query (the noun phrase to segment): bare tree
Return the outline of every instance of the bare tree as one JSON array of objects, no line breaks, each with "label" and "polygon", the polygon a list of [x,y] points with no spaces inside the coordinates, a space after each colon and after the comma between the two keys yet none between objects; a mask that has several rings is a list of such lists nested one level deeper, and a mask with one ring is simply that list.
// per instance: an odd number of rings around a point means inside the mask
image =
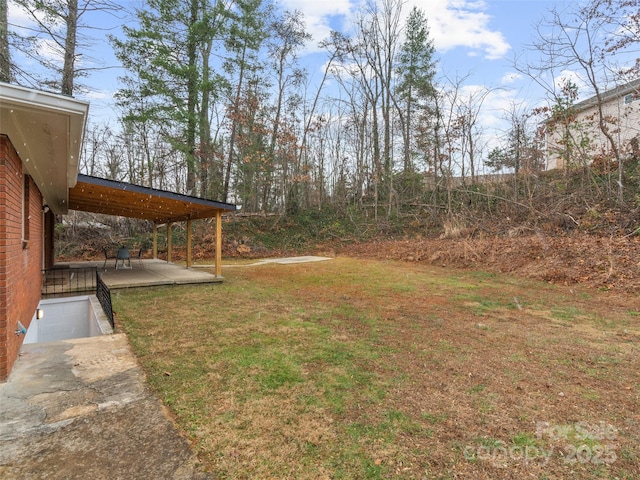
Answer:
[{"label": "bare tree", "polygon": [[402,0],[384,0],[378,3],[371,1],[367,2],[355,24],[356,33],[352,39],[334,32],[331,40],[337,59],[342,65],[342,72],[350,77],[351,85],[357,87],[365,98],[366,109],[360,114],[368,117],[362,125],[370,136],[373,162],[372,180],[375,212],[377,218],[380,197],[387,200],[387,217],[390,213],[395,195],[393,181],[394,136],[392,135],[396,118],[393,114],[399,108],[395,95],[395,61],[400,42]]},{"label": "bare tree", "polygon": [[89,71],[101,68],[96,62],[91,62],[88,55],[84,56],[85,62],[80,66],[77,61],[82,52],[89,53],[92,41],[87,31],[98,29],[84,19],[94,12],[98,11],[108,14],[115,15],[123,9],[119,4],[110,0],[15,0],[16,4],[27,14],[34,26],[29,34],[20,38],[14,34],[14,47],[24,55],[38,62],[45,69],[42,75],[27,73],[24,68],[19,68],[21,79],[28,80],[36,86],[45,85],[66,95],[73,95],[77,89],[76,80],[87,75]]},{"label": "bare tree", "polygon": [[[275,156],[279,142],[279,135],[282,128],[283,110],[290,88],[299,87],[303,82],[306,73],[298,64],[298,53],[312,37],[306,32],[304,18],[300,11],[285,11],[281,19],[276,19],[271,25],[272,36],[267,42],[267,48],[275,78],[276,94],[274,110],[275,110],[267,154],[271,161],[275,163]],[[286,161],[289,156],[285,155],[279,158],[284,182],[289,184],[289,188],[284,188],[284,198],[285,210],[291,210],[297,208],[297,196],[295,187],[290,180],[295,177],[296,166],[293,172]],[[268,197],[271,181],[265,182],[263,204]],[[294,157],[299,165],[304,145],[299,150],[301,154]]]},{"label": "bare tree", "polygon": [[640,48],[640,4],[635,0],[593,0],[587,7],[587,12],[600,22],[605,27],[607,32],[601,53],[607,63],[613,57],[628,55],[632,63],[624,62],[620,65],[612,65],[616,68],[613,73],[623,81],[635,80],[640,74],[640,55],[638,55]]},{"label": "bare tree", "polygon": [[[516,65],[519,70],[526,73],[547,89],[553,100],[553,105],[558,105],[562,100],[562,92],[558,93],[559,82],[555,81],[555,77],[559,71],[575,70],[587,86],[585,93],[593,95],[596,114],[594,120],[596,127],[606,140],[612,160],[618,165],[618,203],[623,204],[623,159],[615,134],[616,120],[606,113],[604,107],[604,93],[612,84],[620,81],[620,75],[637,69],[637,64],[624,67],[620,63],[628,59],[628,55],[639,42],[640,8],[636,1],[592,0],[585,5],[577,4],[567,11],[561,11],[553,7],[548,16],[538,24],[536,37],[530,48],[540,55],[541,61],[535,64]],[[551,82],[542,82],[542,78],[550,78]]]},{"label": "bare tree", "polygon": [[474,183],[480,163],[483,145],[481,140],[482,136],[481,128],[478,121],[484,103],[491,90],[485,87],[478,89],[474,88],[469,91],[467,96],[456,95],[455,115],[454,124],[459,142],[459,157],[458,164],[463,182],[468,175]]},{"label": "bare tree", "polygon": [[229,74],[235,75],[233,81],[235,88],[230,98],[230,104],[228,108],[231,125],[224,176],[224,184],[222,198],[226,202],[230,192],[231,176],[232,168],[236,160],[236,142],[242,119],[240,112],[241,104],[248,76],[262,67],[258,61],[257,54],[267,35],[264,27],[265,23],[263,17],[268,15],[268,12],[261,12],[263,0],[245,0],[238,3],[240,15],[236,16],[231,23],[229,34],[226,39],[225,44],[229,55],[225,62],[225,68]]},{"label": "bare tree", "polygon": [[538,172],[544,168],[543,153],[537,144],[536,131],[532,124],[533,112],[528,111],[524,104],[511,103],[510,107],[505,113],[504,118],[508,125],[508,129],[505,133],[500,146],[494,147],[488,156],[485,165],[495,171],[513,171],[516,176],[522,171],[529,173]]},{"label": "bare tree", "polygon": [[392,134],[393,124],[392,110],[398,106],[394,93],[395,68],[396,52],[399,47],[401,26],[401,13],[404,0],[382,0],[380,8],[372,2],[369,3],[368,10],[369,24],[361,23],[361,32],[363,36],[363,41],[372,47],[363,49],[368,61],[368,67],[375,72],[375,81],[380,85],[380,106],[382,121],[382,167],[382,183],[384,187],[388,202],[387,216],[390,215],[395,193],[393,183],[393,151],[394,147]]}]

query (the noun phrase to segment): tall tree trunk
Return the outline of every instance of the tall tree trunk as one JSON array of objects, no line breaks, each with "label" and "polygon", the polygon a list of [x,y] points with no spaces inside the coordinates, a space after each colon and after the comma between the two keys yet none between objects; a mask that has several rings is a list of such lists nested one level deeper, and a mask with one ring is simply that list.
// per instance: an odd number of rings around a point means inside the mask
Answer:
[{"label": "tall tree trunk", "polygon": [[246,43],[243,47],[240,65],[239,77],[237,83],[234,101],[232,108],[232,124],[229,142],[229,149],[227,161],[225,169],[223,191],[223,202],[227,201],[229,193],[231,170],[232,166],[239,119],[238,118],[240,102],[244,77],[245,66],[247,46]]},{"label": "tall tree trunk", "polygon": [[404,146],[404,164],[403,169],[405,173],[409,172],[413,170],[411,159],[411,126],[413,118],[412,117],[412,90],[409,86],[407,97],[406,112],[404,119],[400,116],[403,134]]},{"label": "tall tree trunk", "polygon": [[378,120],[377,107],[377,103],[374,99],[371,103],[372,105],[372,128],[373,150],[374,172],[374,185],[375,207],[375,219],[377,222],[378,216],[379,190],[379,185],[382,174],[379,138],[378,131]]},{"label": "tall tree trunk", "polygon": [[66,19],[66,34],[64,52],[64,62],[62,76],[61,94],[72,96],[74,88],[75,66],[75,56],[77,32],[78,12],[78,0],[67,0],[68,9]]},{"label": "tall tree trunk", "polygon": [[211,95],[209,86],[210,78],[209,60],[213,44],[213,39],[209,39],[202,50],[202,83],[204,87],[202,90],[202,100],[199,115],[200,157],[200,194],[201,198],[210,198],[209,177],[209,169],[212,163],[211,127],[209,119],[210,99]]},{"label": "tall tree trunk", "polygon": [[[280,124],[285,91],[284,66],[285,54],[284,52],[279,56],[278,79],[278,95],[276,103],[276,110],[272,128],[267,159],[271,165],[266,169],[265,181],[263,186],[262,205],[265,210],[271,190],[272,182],[272,166],[275,165],[275,152]],[[284,185],[285,199],[285,209],[288,202],[288,197],[286,187],[289,183],[287,176],[288,167],[284,164],[282,169],[284,178],[282,180]],[[287,161],[283,154],[282,159],[283,163]]]},{"label": "tall tree trunk", "polygon": [[[195,150],[197,127],[197,118],[196,113],[198,97],[197,66],[197,42],[194,32],[189,31],[187,35],[187,56],[188,62],[187,85],[187,126],[186,135],[187,159],[187,170],[186,189],[189,194],[196,194],[196,163]],[[196,24],[198,20],[198,0],[191,0],[190,7],[190,25],[192,26]]]},{"label": "tall tree trunk", "polygon": [[0,0],[0,81],[9,83],[11,80],[11,61],[9,49],[8,36],[7,5],[7,0]]}]

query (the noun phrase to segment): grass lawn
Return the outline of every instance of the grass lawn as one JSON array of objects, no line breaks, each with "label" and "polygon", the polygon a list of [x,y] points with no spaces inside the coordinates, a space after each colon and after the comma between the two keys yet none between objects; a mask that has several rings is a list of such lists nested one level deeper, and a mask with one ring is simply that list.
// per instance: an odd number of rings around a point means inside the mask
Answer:
[{"label": "grass lawn", "polygon": [[197,451],[204,467],[218,478],[365,479],[411,478],[430,479],[599,478],[640,479],[640,301],[637,297],[558,286],[484,272],[451,270],[420,264],[339,258],[324,262],[289,265],[236,266],[224,269],[224,284],[136,289],[114,292],[114,307],[120,327],[125,330],[156,394],[165,402]]}]

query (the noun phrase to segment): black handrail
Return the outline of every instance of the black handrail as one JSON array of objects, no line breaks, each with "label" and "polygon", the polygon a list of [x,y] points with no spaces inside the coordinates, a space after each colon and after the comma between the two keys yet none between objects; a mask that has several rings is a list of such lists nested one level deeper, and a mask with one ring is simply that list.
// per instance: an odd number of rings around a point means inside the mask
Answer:
[{"label": "black handrail", "polygon": [[112,329],[115,329],[114,318],[110,290],[108,286],[104,282],[98,272],[96,272],[96,295],[102,307],[105,314],[106,314]]},{"label": "black handrail", "polygon": [[50,298],[61,297],[95,292],[96,287],[97,267],[85,267],[83,268],[62,268],[43,270],[42,298]]},{"label": "black handrail", "polygon": [[98,271],[98,267],[84,267],[80,268],[65,268],[42,270],[43,280],[41,294],[41,298],[51,298],[73,296],[84,294],[95,294],[108,318],[112,328],[115,328],[114,323],[114,318],[111,300],[110,289],[103,281]]}]

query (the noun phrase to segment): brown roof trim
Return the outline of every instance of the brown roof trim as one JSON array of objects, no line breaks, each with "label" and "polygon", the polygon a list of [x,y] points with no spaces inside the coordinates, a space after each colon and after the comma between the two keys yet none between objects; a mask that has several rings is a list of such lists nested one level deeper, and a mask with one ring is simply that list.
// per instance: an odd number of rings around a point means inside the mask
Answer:
[{"label": "brown roof trim", "polygon": [[75,187],[69,190],[69,209],[148,220],[158,224],[215,217],[218,212],[225,211],[233,212],[237,207],[233,204],[215,201],[137,185],[80,174]]}]

